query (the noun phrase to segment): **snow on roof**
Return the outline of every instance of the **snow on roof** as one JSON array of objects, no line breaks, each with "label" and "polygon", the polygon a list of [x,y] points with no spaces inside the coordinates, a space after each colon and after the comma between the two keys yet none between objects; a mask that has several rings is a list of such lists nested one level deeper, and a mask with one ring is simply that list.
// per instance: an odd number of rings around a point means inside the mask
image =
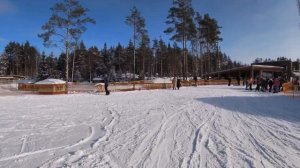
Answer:
[{"label": "snow on roof", "polygon": [[13,79],[13,77],[10,77],[0,76],[0,79],[5,79],[5,80],[9,79]]},{"label": "snow on roof", "polygon": [[62,80],[58,79],[47,79],[34,83],[37,84],[65,84],[66,82]]},{"label": "snow on roof", "polygon": [[20,84],[32,84],[36,82],[36,80],[32,79],[26,79],[22,80],[18,80],[17,83]]},{"label": "snow on roof", "polygon": [[172,82],[170,78],[164,77],[166,78],[156,78],[151,81],[154,83],[172,83]]},{"label": "snow on roof", "polygon": [[104,83],[98,83],[96,84],[94,85],[96,86],[100,86],[98,85],[104,86]]},{"label": "snow on roof", "polygon": [[295,76],[296,76],[300,77],[300,72],[293,72]]},{"label": "snow on roof", "polygon": [[94,77],[93,79],[94,81],[97,80],[105,80],[101,77]]}]

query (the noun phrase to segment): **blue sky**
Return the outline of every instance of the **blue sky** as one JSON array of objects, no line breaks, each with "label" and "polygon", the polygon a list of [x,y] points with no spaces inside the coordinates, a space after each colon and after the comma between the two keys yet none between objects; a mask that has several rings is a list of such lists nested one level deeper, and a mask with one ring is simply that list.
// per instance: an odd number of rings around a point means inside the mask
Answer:
[{"label": "blue sky", "polygon": [[[222,29],[221,29],[223,41],[221,43],[221,49],[233,59],[245,63],[251,63],[256,57],[269,58],[276,58],[280,56],[285,56],[294,60],[300,57],[300,17],[297,8],[296,0],[193,0],[193,8],[202,14],[208,13],[213,17],[217,19]],[[124,23],[125,17],[129,15],[132,6],[136,5],[145,19],[147,28],[151,39],[162,37],[165,41],[170,38],[162,32],[166,29],[165,21],[173,0],[81,0],[82,4],[91,10],[88,15],[96,20],[97,25],[88,25],[88,31],[81,37],[87,47],[95,45],[101,49],[105,42],[109,45],[116,46],[118,42],[126,46],[132,35],[132,29]],[[47,21],[51,14],[49,9],[57,0],[0,0],[0,52],[3,52],[5,45],[10,41],[24,42],[27,40],[41,51],[52,52],[58,50],[53,48],[45,48],[42,44],[42,40],[37,37],[37,34],[41,33],[41,26]]]}]

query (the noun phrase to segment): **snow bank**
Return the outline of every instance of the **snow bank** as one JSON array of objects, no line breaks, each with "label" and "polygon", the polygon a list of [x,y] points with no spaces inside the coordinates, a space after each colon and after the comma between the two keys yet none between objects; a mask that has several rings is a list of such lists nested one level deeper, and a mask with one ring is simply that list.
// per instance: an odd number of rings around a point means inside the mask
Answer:
[{"label": "snow bank", "polygon": [[18,92],[18,85],[16,84],[0,84],[0,96],[9,96],[21,94]]},{"label": "snow bank", "polygon": [[47,79],[34,83],[37,84],[65,84],[66,82],[62,80],[58,79]]}]

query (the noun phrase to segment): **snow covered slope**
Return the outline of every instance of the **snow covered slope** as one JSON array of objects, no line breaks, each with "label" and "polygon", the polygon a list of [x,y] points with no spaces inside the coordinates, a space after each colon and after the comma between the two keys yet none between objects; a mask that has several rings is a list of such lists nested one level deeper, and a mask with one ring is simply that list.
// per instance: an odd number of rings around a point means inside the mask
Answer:
[{"label": "snow covered slope", "polygon": [[197,87],[183,88],[179,90],[162,90],[113,93],[109,96],[98,94],[81,94],[48,96],[42,95],[29,95],[0,97],[0,167],[39,167],[43,168],[52,167],[107,167],[126,168],[157,167],[161,168],[192,167],[300,167],[300,98],[294,99],[278,94],[250,92],[240,87],[214,86],[203,86]]}]

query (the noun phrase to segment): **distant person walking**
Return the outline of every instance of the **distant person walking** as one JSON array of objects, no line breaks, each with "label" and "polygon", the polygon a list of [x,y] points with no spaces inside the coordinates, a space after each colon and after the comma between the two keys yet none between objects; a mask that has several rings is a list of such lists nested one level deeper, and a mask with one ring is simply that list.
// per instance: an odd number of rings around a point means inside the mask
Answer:
[{"label": "distant person walking", "polygon": [[268,80],[269,92],[273,91],[272,90],[273,84],[273,80],[271,79]]},{"label": "distant person walking", "polygon": [[248,90],[249,85],[248,81],[249,82],[247,78],[246,79],[245,77],[244,82],[245,80],[246,90]]},{"label": "distant person walking", "polygon": [[280,82],[278,78],[274,78],[273,91],[273,93],[278,93],[279,91]]},{"label": "distant person walking", "polygon": [[194,76],[194,79],[195,87],[197,87],[197,76]]},{"label": "distant person walking", "polygon": [[172,81],[172,84],[173,90],[176,90],[177,84],[177,78],[175,76]]},{"label": "distant person walking", "polygon": [[262,78],[261,81],[261,91],[266,92],[267,88],[268,85],[267,80],[266,80]]},{"label": "distant person walking", "polygon": [[109,95],[110,93],[109,89],[108,91],[109,80],[107,74],[106,74],[104,78],[105,89],[106,95]]},{"label": "distant person walking", "polygon": [[256,83],[257,84],[256,87],[255,91],[258,91],[259,93],[261,86],[261,79],[258,77],[257,76]]},{"label": "distant person walking", "polygon": [[241,80],[240,76],[237,76],[237,85],[240,86],[240,80]]},{"label": "distant person walking", "polygon": [[181,86],[181,81],[179,77],[177,80],[177,89],[179,90]]},{"label": "distant person walking", "polygon": [[253,80],[253,78],[251,76],[248,81],[249,89],[250,90],[252,90]]},{"label": "distant person walking", "polygon": [[231,77],[228,77],[228,86],[231,86]]}]

